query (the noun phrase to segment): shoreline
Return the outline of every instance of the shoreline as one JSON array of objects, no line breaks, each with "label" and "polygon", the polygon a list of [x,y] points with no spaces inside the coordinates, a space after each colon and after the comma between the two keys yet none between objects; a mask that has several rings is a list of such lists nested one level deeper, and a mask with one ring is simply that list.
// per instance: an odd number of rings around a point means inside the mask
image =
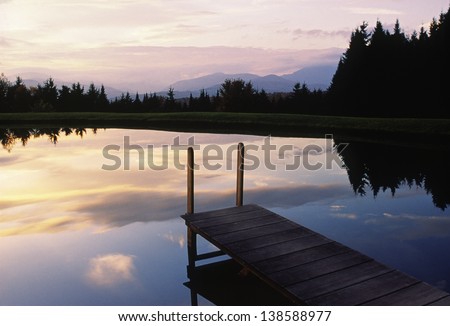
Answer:
[{"label": "shoreline", "polygon": [[450,140],[450,119],[370,118],[277,114],[227,113],[184,112],[176,113],[137,113],[70,112],[66,113],[6,113],[0,114],[0,129],[15,129],[45,127],[51,128],[68,127],[99,128],[141,129],[204,133],[247,134],[268,136],[321,138],[328,134],[332,134],[337,138],[344,140],[376,142],[393,144],[414,145],[420,144],[432,146],[441,146]]}]

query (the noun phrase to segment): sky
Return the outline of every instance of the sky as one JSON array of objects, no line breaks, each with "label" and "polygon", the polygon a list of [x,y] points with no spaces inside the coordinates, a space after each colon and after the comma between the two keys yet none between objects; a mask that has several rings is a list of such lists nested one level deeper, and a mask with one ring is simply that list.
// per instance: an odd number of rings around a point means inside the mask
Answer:
[{"label": "sky", "polygon": [[0,72],[12,80],[17,76],[36,79],[41,82],[50,77],[63,81],[103,84],[122,89],[153,92],[166,89],[176,81],[198,77],[216,72],[233,73],[253,73],[261,75],[291,73],[304,67],[319,65],[337,65],[338,61],[348,44],[351,32],[365,20],[372,29],[378,19],[387,27],[392,27],[397,18],[406,33],[428,26],[431,19],[449,8],[450,0],[284,0],[216,1],[198,0],[192,1],[170,0],[0,0]]}]

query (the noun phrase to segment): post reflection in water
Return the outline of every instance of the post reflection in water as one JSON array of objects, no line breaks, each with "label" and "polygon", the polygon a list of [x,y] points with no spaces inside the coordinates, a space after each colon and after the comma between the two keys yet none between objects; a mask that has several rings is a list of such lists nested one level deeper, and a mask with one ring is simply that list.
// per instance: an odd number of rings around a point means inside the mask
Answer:
[{"label": "post reflection in water", "polygon": [[[102,171],[102,165],[109,163],[102,154],[102,149],[109,144],[121,145],[125,136],[129,136],[131,142],[146,148],[150,144],[155,146],[155,157],[161,157],[161,145],[172,145],[174,137],[180,137],[181,144],[187,144],[191,135],[201,147],[214,143],[225,150],[239,142],[261,146],[265,142],[261,136],[194,134],[143,130],[46,128],[29,129],[0,129],[0,162],[2,169],[0,176],[0,255],[5,263],[0,266],[0,305],[190,305],[194,296],[200,305],[215,304],[283,304],[274,294],[261,288],[262,292],[248,291],[251,296],[235,295],[226,289],[251,287],[258,288],[257,279],[237,277],[236,266],[227,262],[204,267],[196,279],[188,280],[186,276],[187,253],[184,222],[178,217],[186,211],[186,171],[175,169],[170,163],[167,171],[139,170],[139,152],[131,151],[130,170]],[[389,265],[446,290],[450,290],[450,254],[446,250],[450,245],[450,219],[447,208],[450,202],[446,164],[450,155],[446,150],[437,151],[352,142],[340,155],[347,169],[336,167],[311,171],[302,166],[293,171],[286,171],[286,163],[304,155],[304,149],[311,144],[325,148],[325,139],[275,138],[271,142],[278,146],[292,144],[292,150],[285,152],[282,159],[277,151],[271,152],[271,161],[277,169],[269,170],[263,166],[245,173],[244,203],[255,203],[279,213]],[[234,206],[235,171],[205,169],[202,164],[206,158],[196,154],[196,163],[201,167],[196,172],[196,211]],[[309,158],[310,163],[323,162],[325,151]],[[199,251],[211,251],[210,244],[199,240]],[[251,152],[263,162],[265,153]],[[185,153],[180,151],[180,162],[186,161]],[[123,148],[117,154],[122,157]]]},{"label": "post reflection in water", "polygon": [[266,306],[284,306],[293,304],[283,296],[261,281],[251,274],[244,275],[241,273],[242,267],[238,264],[231,260],[223,260],[223,261],[206,264],[196,268],[191,276],[189,281],[183,284],[191,290],[191,304],[196,307],[200,296],[219,306],[230,306],[234,305],[241,306],[251,305]]}]

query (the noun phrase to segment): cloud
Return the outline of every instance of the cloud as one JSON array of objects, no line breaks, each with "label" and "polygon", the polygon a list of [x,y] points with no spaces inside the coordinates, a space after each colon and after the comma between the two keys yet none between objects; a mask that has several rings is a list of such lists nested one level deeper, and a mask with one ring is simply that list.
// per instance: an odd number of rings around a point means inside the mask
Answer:
[{"label": "cloud", "polygon": [[351,31],[347,30],[337,30],[333,31],[318,29],[305,30],[300,28],[292,31],[295,40],[300,38],[302,37],[323,38],[334,38],[338,37],[340,38],[349,39],[351,34]]},{"label": "cloud", "polygon": [[[165,90],[176,81],[202,76],[213,72],[236,73],[246,72],[261,75],[291,73],[304,67],[319,64],[337,64],[344,49],[333,48],[317,50],[276,50],[256,48],[225,47],[221,46],[207,47],[169,47],[147,46],[112,46],[67,51],[63,49],[54,50],[47,58],[42,57],[42,53],[29,53],[23,62],[28,71],[44,69],[47,74],[57,79],[84,82],[88,75],[87,83],[92,81],[105,84],[112,87],[129,89],[133,91],[146,92]],[[20,75],[25,78],[17,68],[5,71],[11,76]],[[12,57],[4,62],[18,60]],[[47,67],[53,66],[52,71]]]},{"label": "cloud", "polygon": [[330,208],[331,211],[340,211],[347,206],[343,205],[331,205]]},{"label": "cloud", "polygon": [[348,187],[345,185],[335,185],[332,184],[328,185],[322,185],[318,186],[312,185],[306,185],[277,188],[272,187],[252,189],[245,190],[245,195],[246,201],[251,202],[260,203],[264,206],[269,208],[272,207],[283,207],[285,208],[299,206],[311,202],[322,200],[326,198],[334,198],[339,197],[343,194],[348,193]]},{"label": "cloud", "polygon": [[[273,4],[268,1],[258,4],[258,10],[249,4],[193,2],[171,1],[169,5],[161,1],[99,1],[46,1],[46,6],[31,2],[21,6],[14,3],[8,7],[0,45],[6,49],[2,54],[1,70],[11,76],[34,77],[24,76],[24,72],[39,72],[67,82],[100,83],[130,91],[149,92],[164,90],[174,82],[217,72],[233,73],[278,74],[290,73],[306,66],[321,64],[337,64],[343,48],[329,57],[330,52],[335,52],[334,46],[346,47],[344,42],[330,44],[334,37],[326,37],[328,43],[320,43],[321,50],[315,52],[298,50],[304,46],[301,42],[292,42],[292,34],[278,35],[275,30],[291,25],[279,22],[290,19],[267,19],[266,13],[272,14]],[[286,11],[288,6],[295,5],[295,1],[276,5],[277,9]]]},{"label": "cloud", "polygon": [[0,47],[5,48],[24,47],[29,47],[33,45],[33,43],[28,41],[25,41],[17,39],[12,38],[0,37]]},{"label": "cloud", "polygon": [[395,234],[396,237],[402,240],[414,240],[428,238],[444,238],[449,236],[450,224],[450,216],[434,216],[410,214],[394,214],[386,212],[381,215],[385,218],[376,218],[372,217],[364,222],[379,225],[385,225],[390,229],[395,228],[398,230]]},{"label": "cloud", "polygon": [[83,204],[73,207],[75,211],[92,217],[93,222],[103,229],[123,226],[131,223],[140,222],[162,221],[176,218],[184,212],[185,197],[177,193],[150,191],[144,191],[134,192],[128,192],[99,195],[89,200],[88,204]]},{"label": "cloud", "polygon": [[66,216],[64,217],[56,217],[40,219],[30,219],[26,221],[21,221],[22,223],[13,227],[5,228],[0,229],[0,237],[44,233],[57,233],[70,230],[72,231],[85,228],[90,225],[90,221],[82,216],[78,219],[70,216]]},{"label": "cloud", "polygon": [[[185,212],[185,194],[173,191],[132,190],[122,187],[120,192],[115,191],[102,193],[97,189],[93,189],[89,195],[73,192],[69,199],[65,196],[49,201],[36,201],[32,204],[25,205],[26,201],[19,203],[24,206],[12,206],[2,211],[0,205],[0,213],[2,217],[0,236],[10,236],[43,233],[57,233],[92,228],[97,232],[101,232],[138,222],[145,223],[175,219]],[[344,185],[324,185],[320,186],[308,185],[286,187],[272,187],[250,188],[245,191],[245,202],[260,203],[265,207],[293,207],[328,198],[336,198],[348,192],[348,187]],[[234,195],[234,190],[220,191],[205,191],[197,190],[196,195],[196,206],[204,211],[231,206]],[[178,237],[166,236],[166,239],[182,244],[184,239]],[[48,209],[51,204],[52,210]]]},{"label": "cloud", "polygon": [[10,47],[11,45],[11,44],[6,38],[0,37],[0,46],[1,48]]},{"label": "cloud", "polygon": [[171,232],[163,235],[164,239],[168,240],[169,242],[177,244],[180,248],[184,248],[185,246],[186,240],[184,235],[180,235],[176,236],[172,233]]},{"label": "cloud", "polygon": [[353,220],[357,219],[357,215],[354,213],[335,213],[330,215],[337,217],[338,218],[349,219]]},{"label": "cloud", "polygon": [[18,162],[19,160],[20,159],[16,156],[8,156],[4,157],[0,157],[0,164],[1,166],[5,166],[9,164]]},{"label": "cloud", "polygon": [[346,10],[354,14],[371,15],[396,15],[396,16],[405,14],[401,11],[387,8],[366,7],[351,7]]},{"label": "cloud", "polygon": [[[84,216],[92,216],[91,222],[104,229],[123,226],[131,223],[140,222],[162,221],[177,218],[185,212],[185,195],[177,193],[161,193],[149,191],[151,192],[132,192],[116,194],[107,194],[97,197],[88,204],[76,207],[76,211]],[[245,193],[246,202],[261,203],[267,207],[294,207],[310,202],[338,196],[349,189],[345,186],[336,185],[312,186],[307,185],[278,188],[270,187],[247,189]],[[228,200],[233,197],[235,191],[215,191],[214,193],[201,191],[196,191],[196,198],[203,211],[229,206]]]},{"label": "cloud", "polygon": [[193,12],[190,14],[194,16],[196,15],[199,16],[214,16],[218,15],[218,12],[206,10],[201,10]]},{"label": "cloud", "polygon": [[109,254],[107,255],[99,256],[91,259],[89,262],[89,268],[86,274],[88,281],[93,284],[100,287],[113,287],[123,283],[131,282],[135,280],[134,271],[135,273],[134,256],[119,254]]}]

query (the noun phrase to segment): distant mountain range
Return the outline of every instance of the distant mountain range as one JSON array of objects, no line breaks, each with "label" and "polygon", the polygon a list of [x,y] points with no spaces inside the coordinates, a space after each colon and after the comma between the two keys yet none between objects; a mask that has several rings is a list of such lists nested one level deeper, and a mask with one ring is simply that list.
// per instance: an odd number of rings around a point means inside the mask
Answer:
[{"label": "distant mountain range", "polygon": [[[274,74],[263,76],[248,73],[236,74],[215,73],[192,79],[178,81],[169,86],[164,90],[156,93],[165,97],[170,87],[174,88],[175,98],[186,98],[191,94],[195,97],[199,96],[201,90],[205,90],[209,95],[215,95],[220,88],[222,83],[227,79],[241,79],[247,82],[251,81],[255,89],[260,90],[264,89],[268,93],[287,92],[291,92],[296,83],[306,83],[310,89],[320,89],[324,90],[328,88],[337,67],[333,65],[325,65],[321,66],[314,66],[301,69],[292,73],[279,76]],[[111,87],[105,85],[105,90],[109,99],[119,98],[123,94],[127,92],[126,91]],[[38,83],[43,84],[45,81],[38,81],[33,78],[31,79],[25,79],[24,82],[28,87],[37,87]],[[63,84],[71,87],[72,83],[68,83],[60,80],[55,80],[58,90]],[[130,92],[131,95],[134,99],[136,92]],[[85,91],[90,86],[84,83]],[[144,94],[140,92],[141,97]],[[95,86],[100,88],[100,85]]]},{"label": "distant mountain range", "polygon": [[336,70],[336,66],[326,65],[328,66],[317,66],[304,68],[289,74],[279,76],[275,75],[260,76],[253,74],[234,74],[216,73],[192,79],[184,80],[176,82],[167,88],[172,87],[177,97],[187,97],[191,94],[197,97],[203,88],[208,94],[213,95],[220,89],[222,83],[227,79],[241,79],[247,82],[251,81],[255,89],[261,90],[264,89],[267,93],[286,92],[290,92],[296,83],[306,83],[310,89],[320,89],[324,90],[328,88],[331,82],[333,76]]}]

